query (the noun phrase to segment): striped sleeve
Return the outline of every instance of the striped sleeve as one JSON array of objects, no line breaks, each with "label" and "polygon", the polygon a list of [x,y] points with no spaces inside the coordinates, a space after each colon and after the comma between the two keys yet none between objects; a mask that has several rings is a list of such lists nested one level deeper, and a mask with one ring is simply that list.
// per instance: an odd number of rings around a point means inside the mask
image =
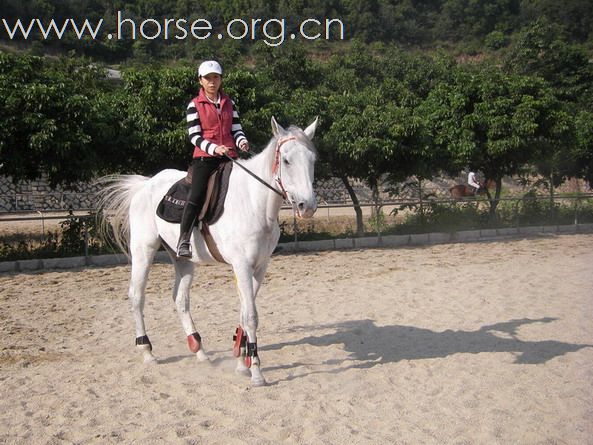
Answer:
[{"label": "striped sleeve", "polygon": [[187,108],[187,122],[188,136],[191,143],[211,155],[215,155],[214,151],[216,147],[216,145],[203,138],[199,115],[193,101],[191,101]]},{"label": "striped sleeve", "polygon": [[231,130],[231,133],[234,139],[236,146],[239,147],[242,142],[247,140],[247,139],[243,130],[241,124],[238,112],[234,101],[231,101],[233,108],[233,118]]}]

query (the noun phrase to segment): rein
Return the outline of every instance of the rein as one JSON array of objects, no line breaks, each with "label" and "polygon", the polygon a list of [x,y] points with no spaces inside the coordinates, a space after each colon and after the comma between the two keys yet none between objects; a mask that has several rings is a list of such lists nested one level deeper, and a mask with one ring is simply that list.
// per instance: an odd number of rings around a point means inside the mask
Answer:
[{"label": "rein", "polygon": [[280,196],[284,199],[291,201],[282,183],[281,178],[281,170],[280,153],[280,149],[283,144],[296,138],[290,137],[277,141],[275,152],[275,159],[273,168],[274,178],[282,190],[280,191],[273,187],[261,178],[255,174],[243,165],[239,163],[234,159],[225,153],[224,156],[228,158],[234,165],[238,166],[255,179],[268,188]]}]

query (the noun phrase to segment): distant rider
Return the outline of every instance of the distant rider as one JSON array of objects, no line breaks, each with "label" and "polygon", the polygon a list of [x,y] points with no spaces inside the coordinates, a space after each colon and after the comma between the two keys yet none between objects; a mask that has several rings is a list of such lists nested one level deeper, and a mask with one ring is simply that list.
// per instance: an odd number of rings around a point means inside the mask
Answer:
[{"label": "distant rider", "polygon": [[481,187],[476,177],[476,174],[472,171],[470,171],[468,175],[467,183],[473,188],[474,194],[478,194],[479,190],[480,192]]}]

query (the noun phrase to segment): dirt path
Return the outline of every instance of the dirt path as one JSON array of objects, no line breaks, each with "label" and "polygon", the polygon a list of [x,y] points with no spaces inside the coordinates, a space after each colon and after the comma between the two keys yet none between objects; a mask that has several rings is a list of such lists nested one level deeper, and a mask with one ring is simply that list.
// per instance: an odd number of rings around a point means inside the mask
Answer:
[{"label": "dirt path", "polygon": [[238,316],[234,283],[226,266],[205,266],[193,284],[192,310],[212,363],[200,365],[189,352],[171,297],[172,267],[156,264],[151,273],[145,312],[149,334],[161,363],[146,367],[134,349],[133,323],[126,297],[129,267],[121,267],[0,275],[0,443],[78,443],[263,444],[593,444],[593,235],[569,235],[513,241],[275,256],[258,300],[260,355],[269,387],[250,389],[248,379],[234,375],[230,341]]}]

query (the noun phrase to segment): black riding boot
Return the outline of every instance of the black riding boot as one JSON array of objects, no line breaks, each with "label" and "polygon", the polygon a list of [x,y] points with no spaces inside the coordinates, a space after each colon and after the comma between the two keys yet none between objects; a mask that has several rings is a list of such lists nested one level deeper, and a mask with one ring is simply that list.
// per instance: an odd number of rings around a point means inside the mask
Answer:
[{"label": "black riding boot", "polygon": [[187,202],[185,206],[180,226],[180,235],[177,247],[177,256],[182,257],[191,258],[192,256],[190,245],[190,240],[194,224],[197,217],[197,207],[194,203]]}]

